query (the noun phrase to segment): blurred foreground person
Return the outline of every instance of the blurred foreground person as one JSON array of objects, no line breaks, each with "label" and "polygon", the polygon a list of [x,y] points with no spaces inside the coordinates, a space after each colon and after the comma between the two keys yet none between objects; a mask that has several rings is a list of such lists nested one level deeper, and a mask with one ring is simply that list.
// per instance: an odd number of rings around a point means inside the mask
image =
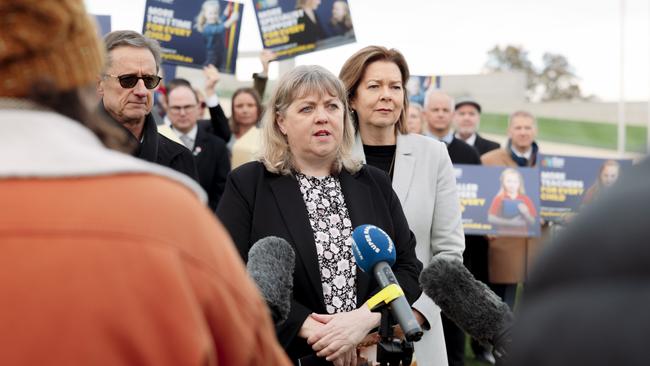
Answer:
[{"label": "blurred foreground person", "polygon": [[161,78],[157,75],[160,67],[160,47],[156,41],[149,39],[134,31],[114,31],[105,36],[104,41],[108,54],[106,71],[100,74],[100,79],[97,83],[97,92],[101,98],[100,110],[131,134],[131,139],[137,143],[137,149],[132,153],[136,157],[174,169],[191,177],[198,181],[198,175],[192,155],[184,146],[173,141],[159,133],[152,113],[153,103],[153,90],[159,85]]},{"label": "blurred foreground person", "polygon": [[288,360],[277,343],[265,305],[246,273],[227,234],[201,202],[205,197],[198,185],[187,176],[113,150],[129,151],[134,147],[126,131],[90,113],[96,108],[93,84],[104,66],[103,48],[80,0],[17,0],[0,2],[0,79],[0,200],[3,208],[0,215],[0,334],[3,365],[286,365]]},{"label": "blurred foreground person", "polygon": [[650,303],[650,248],[647,243],[650,231],[647,218],[650,211],[650,191],[647,184],[650,179],[650,161],[647,160],[625,171],[620,180],[574,219],[553,242],[543,248],[530,274],[515,330],[510,365],[545,366],[560,366],[579,365],[602,366],[616,365],[639,366],[648,364],[647,347],[650,330],[650,318],[647,314]]}]

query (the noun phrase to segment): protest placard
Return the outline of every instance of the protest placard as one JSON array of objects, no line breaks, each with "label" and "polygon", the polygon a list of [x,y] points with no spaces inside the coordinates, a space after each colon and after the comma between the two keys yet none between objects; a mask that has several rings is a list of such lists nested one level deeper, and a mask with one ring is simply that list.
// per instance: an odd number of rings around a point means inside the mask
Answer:
[{"label": "protest placard", "polygon": [[276,55],[278,60],[294,57],[298,55],[347,44],[356,41],[349,7],[346,0],[253,0],[259,29],[264,48],[273,51]]},{"label": "protest placard", "polygon": [[216,66],[223,73],[235,74],[239,38],[241,27],[241,16],[244,5],[233,1],[213,0],[147,0],[143,26],[143,35],[161,42],[163,62],[192,67],[201,67],[211,64]]},{"label": "protest placard", "polygon": [[465,234],[480,235],[535,237],[540,236],[539,199],[539,171],[534,168],[514,168],[459,164],[454,166],[462,213],[462,220]]},{"label": "protest placard", "polygon": [[548,221],[560,223],[564,222],[580,211],[582,207],[594,201],[600,194],[617,180],[620,175],[621,167],[631,166],[632,160],[619,160],[565,156],[559,155],[541,155],[540,162],[541,217]]}]

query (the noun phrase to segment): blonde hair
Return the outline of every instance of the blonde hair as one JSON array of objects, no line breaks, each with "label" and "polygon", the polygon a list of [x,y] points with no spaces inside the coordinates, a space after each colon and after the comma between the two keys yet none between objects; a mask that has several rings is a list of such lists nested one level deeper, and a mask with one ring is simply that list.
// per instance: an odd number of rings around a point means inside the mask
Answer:
[{"label": "blonde hair", "polygon": [[260,160],[269,172],[285,175],[291,174],[295,167],[292,153],[286,136],[281,132],[277,122],[278,117],[285,114],[287,109],[295,100],[312,94],[323,95],[328,94],[339,99],[343,106],[344,115],[342,140],[336,153],[336,158],[331,171],[338,174],[343,168],[353,174],[361,168],[361,163],[353,159],[351,154],[354,142],[354,130],[349,113],[346,91],[340,81],[331,73],[321,66],[313,65],[303,65],[295,68],[286,74],[279,80],[276,88],[269,100],[262,119],[262,143]]},{"label": "blonde hair", "polygon": [[[407,63],[403,55],[397,49],[390,49],[380,46],[368,46],[358,51],[349,58],[342,67],[339,76],[346,88],[348,100],[353,98],[368,66],[372,63],[379,61],[392,62],[399,68],[402,79],[402,86],[405,87],[409,79],[410,75]],[[409,106],[408,93],[404,91],[402,110],[396,124],[396,130],[403,134],[407,134],[406,121],[406,114]],[[359,125],[358,116],[354,113],[354,124],[358,129]]]},{"label": "blonde hair", "polygon": [[508,127],[509,129],[512,125],[513,120],[517,117],[525,117],[531,119],[533,122],[533,126],[537,127],[537,120],[533,114],[527,111],[523,110],[517,110],[510,115],[508,119]]},{"label": "blonde hair", "polygon": [[525,194],[524,180],[522,175],[517,169],[513,168],[507,168],[501,173],[500,178],[501,187],[499,193],[506,194],[506,191],[504,186],[504,182],[505,176],[511,174],[516,175],[520,183],[518,191],[518,194],[522,195],[526,195]]},{"label": "blonde hair", "polygon": [[[220,10],[220,4],[218,0],[206,0],[202,5],[199,14],[197,15],[195,28],[200,32],[204,31],[207,20],[205,13],[208,6],[215,6],[218,13]],[[220,17],[217,17],[217,24],[221,22]]]}]

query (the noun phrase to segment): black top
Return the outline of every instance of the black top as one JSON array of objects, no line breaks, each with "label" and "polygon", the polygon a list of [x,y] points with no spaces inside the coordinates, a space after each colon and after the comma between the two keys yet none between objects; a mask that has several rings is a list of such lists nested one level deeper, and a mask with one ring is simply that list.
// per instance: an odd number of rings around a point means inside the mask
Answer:
[{"label": "black top", "polygon": [[366,158],[366,164],[373,166],[382,170],[387,173],[392,180],[394,168],[394,164],[396,149],[396,145],[388,145],[372,146],[363,144],[364,153]]}]

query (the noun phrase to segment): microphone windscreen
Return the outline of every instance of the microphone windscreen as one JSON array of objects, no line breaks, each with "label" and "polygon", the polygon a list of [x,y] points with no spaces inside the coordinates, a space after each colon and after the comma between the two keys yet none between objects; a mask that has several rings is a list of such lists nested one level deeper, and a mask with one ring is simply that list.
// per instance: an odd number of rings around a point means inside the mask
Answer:
[{"label": "microphone windscreen", "polygon": [[352,236],[353,241],[352,246],[352,250],[357,264],[365,273],[371,273],[375,265],[380,262],[386,262],[391,266],[396,262],[396,255],[394,245],[387,233],[378,227],[373,225],[361,225],[354,229]]},{"label": "microphone windscreen", "polygon": [[450,260],[434,257],[431,262],[423,271],[420,276],[420,283],[424,291],[442,310],[444,314],[452,320],[462,329],[475,339],[493,344],[503,336],[504,332],[509,330],[512,320],[512,314],[508,306],[492,291],[483,283],[476,280],[463,264],[457,260]]},{"label": "microphone windscreen", "polygon": [[257,285],[271,311],[272,318],[276,325],[283,322],[287,319],[290,308],[291,297],[293,284],[293,273],[295,265],[295,253],[292,247],[286,240],[276,237],[266,237],[257,241],[251,248],[248,255],[247,270]]}]

